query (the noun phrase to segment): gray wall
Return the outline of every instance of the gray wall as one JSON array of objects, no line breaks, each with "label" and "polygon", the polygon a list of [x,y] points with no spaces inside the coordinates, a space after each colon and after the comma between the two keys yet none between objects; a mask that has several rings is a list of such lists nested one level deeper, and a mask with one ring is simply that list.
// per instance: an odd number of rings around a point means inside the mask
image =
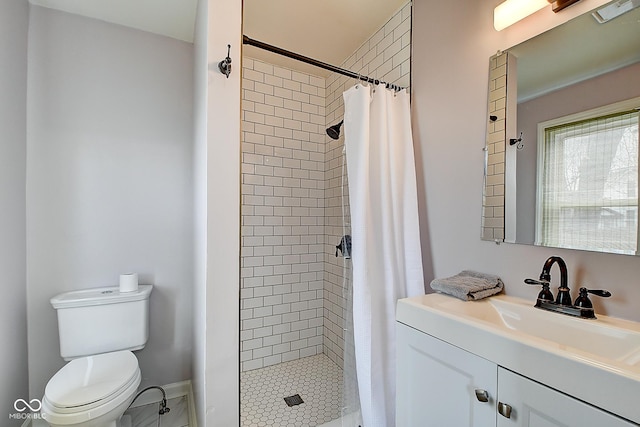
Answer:
[{"label": "gray wall", "polygon": [[532,244],[535,238],[535,215],[537,160],[537,125],[541,122],[600,107],[640,96],[640,62],[609,73],[587,80],[522,103],[518,105],[517,122],[518,135],[521,130],[526,135],[524,148],[517,153],[517,208],[518,216],[516,242]]},{"label": "gray wall", "polygon": [[117,285],[119,274],[128,271],[139,272],[141,283],[155,284],[150,303],[150,338],[145,349],[137,353],[143,376],[143,385],[170,383],[191,378],[193,249],[193,187],[192,168],[193,48],[190,44],[82,17],[32,6],[29,20],[27,125],[27,291],[30,394],[40,396],[47,381],[64,364],[59,354],[56,315],[48,301],[52,296],[68,290]]},{"label": "gray wall", "polygon": [[[412,108],[419,184],[423,249],[428,246],[432,251],[432,263],[435,277],[453,275],[466,268],[498,274],[504,279],[507,293],[534,301],[538,289],[523,284],[523,279],[538,276],[546,258],[551,255],[563,256],[568,265],[570,286],[574,293],[579,285],[608,288],[614,296],[603,301],[595,299],[596,311],[636,321],[640,320],[640,287],[636,278],[640,275],[640,263],[637,257],[580,251],[552,249],[512,244],[497,244],[480,240],[483,163],[483,148],[486,135],[488,60],[499,49],[504,50],[579,13],[603,3],[595,0],[584,0],[555,15],[549,7],[499,33],[492,27],[492,13],[499,0],[454,0],[443,2],[416,0],[414,4]],[[555,270],[552,274],[555,284],[559,274]],[[431,261],[425,259],[426,272]]]},{"label": "gray wall", "polygon": [[26,164],[26,91],[28,4],[26,0],[3,0],[0,4],[0,215],[0,290],[5,304],[0,311],[0,342],[2,346],[0,353],[0,416],[3,425],[18,426],[22,421],[8,419],[8,415],[15,412],[12,405],[17,398],[27,399],[37,397],[28,395],[26,304],[25,192]]}]

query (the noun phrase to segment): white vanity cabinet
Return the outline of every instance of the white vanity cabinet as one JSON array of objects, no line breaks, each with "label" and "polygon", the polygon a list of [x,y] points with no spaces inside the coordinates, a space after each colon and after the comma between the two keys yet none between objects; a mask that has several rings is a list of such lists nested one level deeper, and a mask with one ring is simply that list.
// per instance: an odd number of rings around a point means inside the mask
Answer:
[{"label": "white vanity cabinet", "polygon": [[464,427],[468,426],[485,427],[551,427],[555,426],[604,427],[629,427],[637,425],[501,367],[495,363],[399,322],[397,326],[397,427],[433,427],[449,426]]},{"label": "white vanity cabinet", "polygon": [[496,426],[495,399],[497,395],[497,365],[398,322],[397,327],[397,392],[396,423],[397,427]]},{"label": "white vanity cabinet", "polygon": [[511,410],[510,419],[499,414],[497,418],[497,427],[564,427],[569,426],[592,427],[628,427],[637,425],[617,417],[588,404],[521,376],[505,369],[498,367],[498,402],[503,404],[499,411],[503,412]]}]

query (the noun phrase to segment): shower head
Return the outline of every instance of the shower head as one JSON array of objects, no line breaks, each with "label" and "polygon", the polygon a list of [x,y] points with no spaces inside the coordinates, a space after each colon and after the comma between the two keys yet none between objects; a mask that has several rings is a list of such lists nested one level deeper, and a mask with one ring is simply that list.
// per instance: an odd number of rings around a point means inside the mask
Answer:
[{"label": "shower head", "polygon": [[341,122],[326,129],[326,132],[328,136],[335,140],[339,139],[340,133],[340,128],[345,120],[342,120]]}]

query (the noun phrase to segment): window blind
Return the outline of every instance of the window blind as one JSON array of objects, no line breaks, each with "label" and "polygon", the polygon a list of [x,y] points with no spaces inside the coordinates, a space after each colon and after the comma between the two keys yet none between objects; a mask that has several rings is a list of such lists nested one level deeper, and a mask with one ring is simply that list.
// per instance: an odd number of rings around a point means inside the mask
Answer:
[{"label": "window blind", "polygon": [[542,187],[539,191],[540,215],[537,236],[538,243],[547,246],[631,254],[635,254],[638,249],[638,133],[639,111],[633,110],[546,128],[542,162]]}]

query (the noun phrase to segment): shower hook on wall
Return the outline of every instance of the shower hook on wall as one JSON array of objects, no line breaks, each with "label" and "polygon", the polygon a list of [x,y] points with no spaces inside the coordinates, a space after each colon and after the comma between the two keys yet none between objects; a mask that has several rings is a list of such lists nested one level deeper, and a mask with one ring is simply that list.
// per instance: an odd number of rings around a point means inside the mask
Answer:
[{"label": "shower hook on wall", "polygon": [[218,66],[221,73],[225,74],[228,79],[231,72],[231,63],[232,61],[230,57],[230,50],[231,46],[229,43],[228,48],[228,52],[227,57],[223,60],[219,62]]}]

